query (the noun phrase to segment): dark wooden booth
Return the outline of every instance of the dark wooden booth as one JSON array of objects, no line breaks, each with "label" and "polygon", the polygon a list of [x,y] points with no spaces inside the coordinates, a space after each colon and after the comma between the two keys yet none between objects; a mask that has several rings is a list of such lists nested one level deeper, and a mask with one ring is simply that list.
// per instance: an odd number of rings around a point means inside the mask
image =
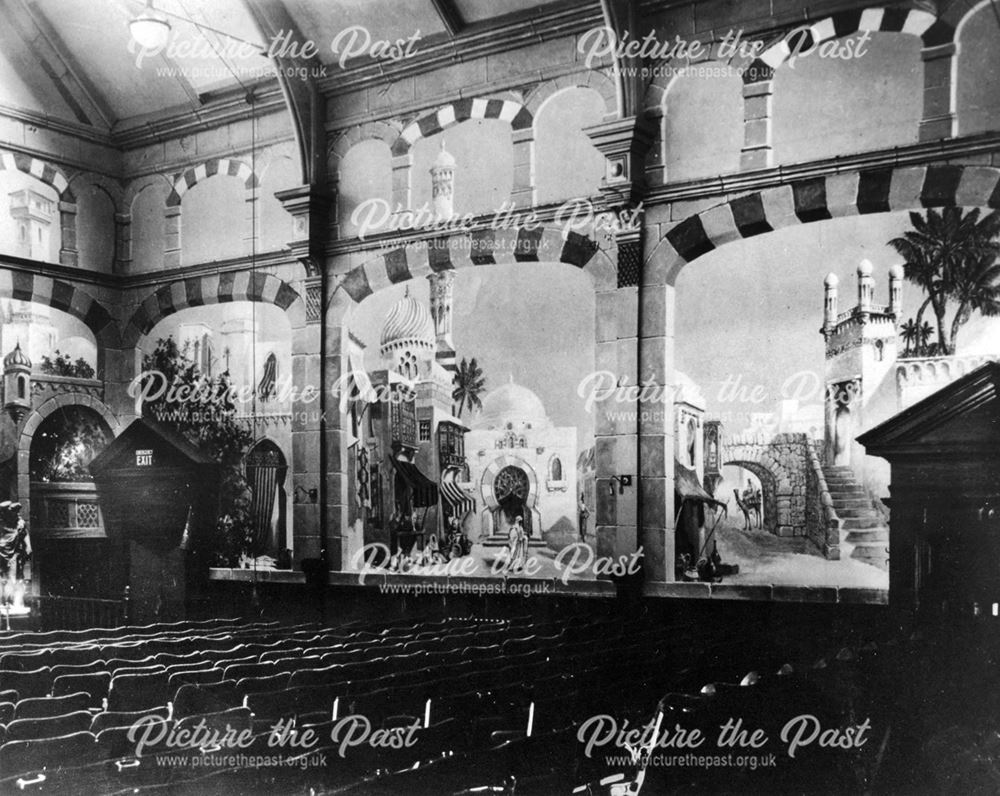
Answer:
[{"label": "dark wooden booth", "polygon": [[216,521],[218,474],[216,463],[192,445],[177,432],[151,419],[141,418],[135,421],[89,464],[105,520],[106,532],[123,558],[132,600],[132,620],[137,623],[185,618],[187,605],[197,592],[199,583],[207,577],[207,564],[203,551]]},{"label": "dark wooden booth", "polygon": [[891,463],[890,510],[890,605],[908,612],[967,617],[996,617],[1000,611],[1000,363],[992,362],[977,369],[857,438],[869,454],[887,459]]}]

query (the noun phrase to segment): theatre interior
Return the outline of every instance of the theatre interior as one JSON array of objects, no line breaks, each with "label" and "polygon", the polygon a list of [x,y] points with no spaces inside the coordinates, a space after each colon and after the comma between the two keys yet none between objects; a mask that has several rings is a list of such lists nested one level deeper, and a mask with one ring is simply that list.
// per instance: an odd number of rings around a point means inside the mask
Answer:
[{"label": "theatre interior", "polygon": [[992,0],[923,0],[876,5],[844,0],[0,0],[0,701],[0,793],[223,793],[382,794],[997,793],[1000,783],[1000,6]]}]

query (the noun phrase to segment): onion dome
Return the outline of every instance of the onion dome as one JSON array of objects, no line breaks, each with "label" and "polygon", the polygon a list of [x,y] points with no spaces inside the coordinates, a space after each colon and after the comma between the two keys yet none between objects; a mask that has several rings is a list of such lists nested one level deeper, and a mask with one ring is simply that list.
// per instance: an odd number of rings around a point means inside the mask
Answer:
[{"label": "onion dome", "polygon": [[433,322],[425,306],[409,295],[408,287],[405,296],[393,306],[387,315],[382,331],[380,346],[383,351],[401,346],[414,345],[421,347],[434,348],[435,336]]},{"label": "onion dome", "polygon": [[831,272],[824,278],[824,286],[832,288],[839,286],[839,279],[835,273]]},{"label": "onion dome", "polygon": [[22,351],[18,342],[15,347],[4,359],[4,369],[18,368],[31,369],[32,365],[31,361]]}]

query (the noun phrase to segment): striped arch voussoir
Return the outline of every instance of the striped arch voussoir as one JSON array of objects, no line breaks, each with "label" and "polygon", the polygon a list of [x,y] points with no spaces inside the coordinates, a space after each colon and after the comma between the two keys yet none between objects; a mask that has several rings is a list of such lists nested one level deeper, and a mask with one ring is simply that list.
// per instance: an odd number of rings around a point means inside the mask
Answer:
[{"label": "striped arch voussoir", "polygon": [[952,165],[926,165],[868,170],[850,174],[839,174],[802,181],[745,195],[686,218],[667,232],[647,262],[665,262],[665,280],[671,284],[684,266],[729,242],[752,237],[786,227],[838,217],[948,206],[1000,208],[1000,168]]},{"label": "striped arch voussoir", "polygon": [[338,292],[346,293],[352,303],[359,303],[381,289],[439,271],[484,265],[525,262],[561,263],[587,270],[597,280],[606,278],[603,266],[607,258],[599,255],[597,244],[586,236],[573,232],[564,235],[557,229],[516,229],[504,230],[484,229],[402,247],[373,258],[347,272],[339,285]]},{"label": "striped arch voussoir", "polygon": [[177,206],[181,204],[184,194],[196,185],[200,181],[216,175],[225,175],[240,178],[248,190],[257,186],[257,178],[249,165],[237,159],[231,158],[216,158],[182,172],[174,181],[172,190],[167,200],[167,206]]},{"label": "striped arch voussoir", "polygon": [[932,46],[934,39],[943,34],[934,14],[918,9],[876,7],[872,8],[847,10],[825,18],[805,28],[797,28],[766,49],[743,73],[744,82],[749,84],[771,79],[775,70],[798,52],[808,52],[815,46],[862,31],[903,33],[922,37],[926,46]]},{"label": "striped arch voussoir", "polygon": [[305,311],[304,302],[294,288],[274,275],[262,273],[230,272],[210,276],[194,277],[164,285],[146,297],[134,312],[124,332],[123,339],[126,346],[136,346],[142,337],[150,333],[161,319],[187,308],[238,301],[255,301],[272,304],[286,312],[293,329],[301,327],[305,322]]},{"label": "striped arch voussoir", "polygon": [[440,108],[417,119],[404,128],[392,147],[393,157],[407,154],[415,142],[421,138],[430,137],[454,125],[470,119],[498,119],[510,123],[513,130],[530,129],[533,123],[532,113],[522,104],[512,100],[490,99],[465,99]]},{"label": "striped arch voussoir", "polygon": [[94,335],[99,345],[105,347],[115,347],[119,339],[117,324],[104,306],[89,294],[74,284],[46,276],[15,271],[7,271],[0,275],[0,295],[22,301],[30,301],[63,311],[81,320]]},{"label": "striped arch voussoir", "polygon": [[59,194],[60,200],[71,203],[75,202],[75,197],[69,186],[69,181],[63,172],[56,167],[42,160],[20,153],[14,153],[6,151],[0,151],[0,170],[20,171],[35,177],[53,188]]}]

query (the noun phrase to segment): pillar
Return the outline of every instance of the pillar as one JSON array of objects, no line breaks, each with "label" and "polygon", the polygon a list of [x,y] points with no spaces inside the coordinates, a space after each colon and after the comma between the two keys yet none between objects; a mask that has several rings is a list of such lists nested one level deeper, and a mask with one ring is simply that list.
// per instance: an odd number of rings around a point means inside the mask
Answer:
[{"label": "pillar", "polygon": [[260,204],[256,188],[247,188],[245,194],[245,207],[244,244],[243,248],[244,254],[249,255],[258,250],[260,222]]},{"label": "pillar", "polygon": [[114,273],[119,274],[127,274],[132,258],[131,213],[116,213],[114,217],[115,225],[115,240]]},{"label": "pillar", "polygon": [[409,152],[405,154],[392,157],[392,212],[400,212],[410,209],[412,192],[411,187],[411,171],[413,159],[411,154]]},{"label": "pillar", "polygon": [[181,263],[181,205],[168,206],[165,211],[165,235],[164,268],[178,268]]},{"label": "pillar", "polygon": [[772,110],[773,80],[769,79],[743,85],[744,109],[744,142],[741,154],[741,170],[751,170],[771,167],[773,163],[772,128]]},{"label": "pillar", "polygon": [[921,51],[924,64],[924,89],[922,118],[919,125],[919,141],[930,141],[953,137],[957,134],[956,116],[953,104],[953,85],[957,47],[954,41],[939,45],[925,48]]},{"label": "pillar", "polygon": [[642,404],[638,423],[640,475],[639,481],[641,510],[639,539],[644,549],[647,580],[670,581],[674,579],[674,323],[674,285],[643,283],[639,290],[639,372],[648,397]]},{"label": "pillar", "polygon": [[98,371],[104,383],[103,402],[118,416],[123,429],[140,415],[137,397],[129,396],[128,391],[131,383],[142,370],[142,350],[137,347],[124,347],[122,348],[103,348],[100,352],[101,360],[98,364]]},{"label": "pillar", "polygon": [[[292,372],[293,390],[291,430],[292,450],[291,483],[290,487],[293,505],[293,552],[296,560],[320,557],[323,544],[321,539],[319,494],[322,477],[321,469],[320,442],[322,410],[319,392],[322,383],[321,344],[321,329],[319,312],[307,313],[305,324],[292,330]],[[306,280],[305,291],[309,291],[319,279]],[[316,502],[311,498],[312,493],[317,495]]]},{"label": "pillar", "polygon": [[348,441],[350,436],[349,417],[340,412],[340,394],[333,391],[333,385],[342,384],[341,377],[349,372],[348,326],[351,303],[342,290],[333,301],[331,280],[326,280],[324,287],[324,305],[329,307],[323,322],[321,367],[322,375],[321,413],[318,438],[322,477],[319,488],[321,557],[325,558],[329,569],[342,570],[342,558],[349,524],[350,490]]},{"label": "pillar", "polygon": [[[640,490],[638,436],[638,415],[641,409],[639,402],[627,390],[636,383],[638,369],[637,311],[640,289],[636,286],[620,288],[610,284],[595,295],[595,370],[606,375],[600,381],[593,408],[595,427],[595,511],[596,555],[603,557],[630,556],[641,543],[638,530]],[[632,475],[632,485],[622,488],[617,479],[622,475]]]},{"label": "pillar", "polygon": [[61,245],[59,255],[59,264],[74,267],[78,265],[78,256],[76,230],[77,214],[77,206],[75,202],[59,201],[61,236]]},{"label": "pillar", "polygon": [[517,208],[531,208],[535,202],[534,142],[532,127],[513,131],[513,154],[514,176],[511,200]]}]

